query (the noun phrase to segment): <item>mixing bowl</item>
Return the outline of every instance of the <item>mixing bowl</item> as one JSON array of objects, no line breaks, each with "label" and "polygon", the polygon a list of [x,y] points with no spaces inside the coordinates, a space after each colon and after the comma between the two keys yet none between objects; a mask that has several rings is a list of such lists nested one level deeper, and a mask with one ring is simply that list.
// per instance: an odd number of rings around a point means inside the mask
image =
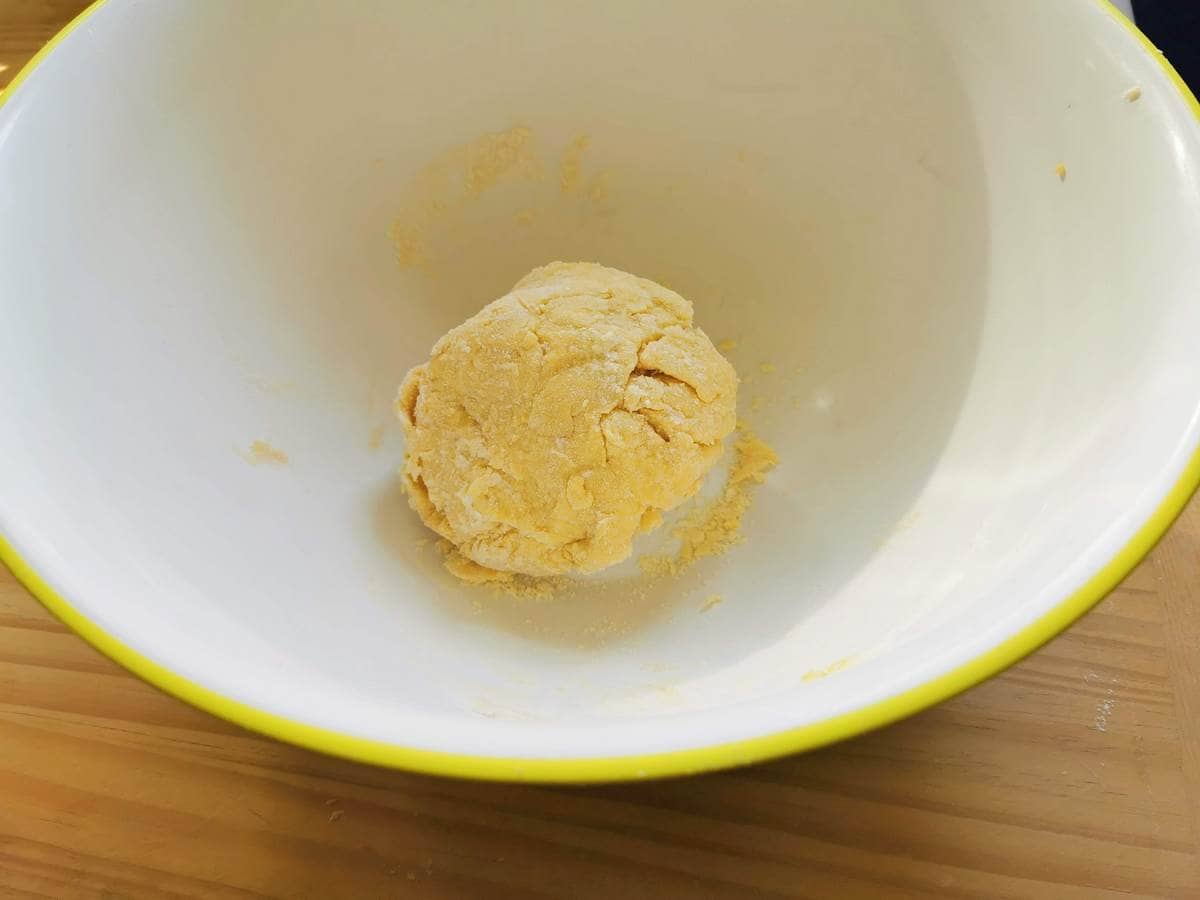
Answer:
[{"label": "mixing bowl", "polygon": [[[109,0],[92,8],[7,92],[0,118],[0,524],[4,558],[47,606],[103,651],[156,685],[231,721],[312,748],[382,764],[474,777],[551,780],[630,779],[722,767],[818,745],[891,721],[974,684],[1047,640],[1105,594],[1165,529],[1200,477],[1200,121],[1194,100],[1151,46],[1109,6],[1095,2],[900,0],[751,3],[203,3]],[[457,584],[404,499],[397,476],[404,445],[390,406],[395,386],[440,334],[551,259],[595,260],[665,282],[696,303],[698,320],[742,372],[741,416],[781,457],[744,519],[744,542],[672,579],[644,580],[633,562],[556,600],[513,597]],[[670,545],[660,530],[637,553]]]}]

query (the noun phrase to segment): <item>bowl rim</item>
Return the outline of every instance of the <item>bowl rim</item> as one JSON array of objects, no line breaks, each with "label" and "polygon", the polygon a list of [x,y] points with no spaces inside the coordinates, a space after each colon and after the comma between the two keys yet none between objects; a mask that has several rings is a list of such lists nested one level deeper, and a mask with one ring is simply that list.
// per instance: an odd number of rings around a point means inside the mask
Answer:
[{"label": "bowl rim", "polygon": [[[1180,476],[1128,542],[1085,583],[1028,626],[968,662],[912,688],[863,707],[819,721],[765,735],[707,746],[639,755],[572,758],[534,758],[496,757],[429,750],[359,737],[289,719],[224,696],[182,676],[124,644],[86,617],[45,581],[0,533],[0,559],[48,611],[112,661],[172,696],[227,721],[257,733],[326,754],[355,761],[430,774],[480,780],[552,783],[593,783],[688,775],[758,762],[817,748],[879,728],[940,703],[1008,668],[1058,635],[1108,594],[1156,545],[1200,486],[1200,445],[1193,448]],[[1123,26],[1166,75],[1200,122],[1200,103],[1161,52],[1110,0],[1092,0],[1104,12]],[[26,63],[0,95],[0,108],[39,64],[108,0],[94,0]]]}]

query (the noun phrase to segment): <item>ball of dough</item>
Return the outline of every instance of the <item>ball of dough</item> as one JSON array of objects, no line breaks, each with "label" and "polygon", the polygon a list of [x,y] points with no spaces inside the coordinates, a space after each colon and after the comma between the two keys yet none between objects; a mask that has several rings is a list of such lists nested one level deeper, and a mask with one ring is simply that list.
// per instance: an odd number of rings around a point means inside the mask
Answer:
[{"label": "ball of dough", "polygon": [[537,576],[596,571],[629,557],[634,536],[659,524],[662,514],[695,493],[722,451],[722,440],[734,429],[737,375],[705,334],[693,325],[693,305],[660,284],[597,264],[556,262],[531,272],[508,293],[438,340],[428,362],[409,371],[395,404],[408,438],[403,474],[411,504],[428,526],[454,544],[467,559],[494,570]]}]

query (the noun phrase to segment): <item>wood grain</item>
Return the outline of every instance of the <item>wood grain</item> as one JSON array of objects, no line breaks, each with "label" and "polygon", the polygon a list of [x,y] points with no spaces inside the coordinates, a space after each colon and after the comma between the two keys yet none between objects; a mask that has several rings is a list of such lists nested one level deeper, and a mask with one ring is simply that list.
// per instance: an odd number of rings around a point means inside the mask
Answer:
[{"label": "wood grain", "polygon": [[[562,789],[472,784],[407,775],[334,760],[261,739],[172,700],[109,663],[47,614],[6,572],[0,569],[0,896],[73,898],[152,897],[749,897],[1200,897],[1200,502],[1194,502],[1159,547],[1103,604],[1063,636],[1004,675],[907,722],[826,750],[715,776],[622,787]],[[0,0],[0,85],[83,4],[66,0]]]}]

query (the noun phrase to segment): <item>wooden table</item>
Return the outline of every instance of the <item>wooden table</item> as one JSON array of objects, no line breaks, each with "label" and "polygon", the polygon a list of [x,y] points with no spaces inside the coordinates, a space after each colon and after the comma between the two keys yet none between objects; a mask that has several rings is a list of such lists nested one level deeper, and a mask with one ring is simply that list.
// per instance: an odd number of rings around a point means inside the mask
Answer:
[{"label": "wooden table", "polygon": [[[829,749],[725,774],[634,786],[564,789],[458,783],[337,761],[250,735],[159,693],[105,659],[64,628],[0,568],[0,896],[103,897],[559,897],[1046,897],[1060,900],[1121,896],[1200,897],[1200,504],[1195,501],[1154,553],[1098,608],[1052,644],[1000,677],[904,723]],[[0,0],[0,85],[83,4],[74,0]]]}]

